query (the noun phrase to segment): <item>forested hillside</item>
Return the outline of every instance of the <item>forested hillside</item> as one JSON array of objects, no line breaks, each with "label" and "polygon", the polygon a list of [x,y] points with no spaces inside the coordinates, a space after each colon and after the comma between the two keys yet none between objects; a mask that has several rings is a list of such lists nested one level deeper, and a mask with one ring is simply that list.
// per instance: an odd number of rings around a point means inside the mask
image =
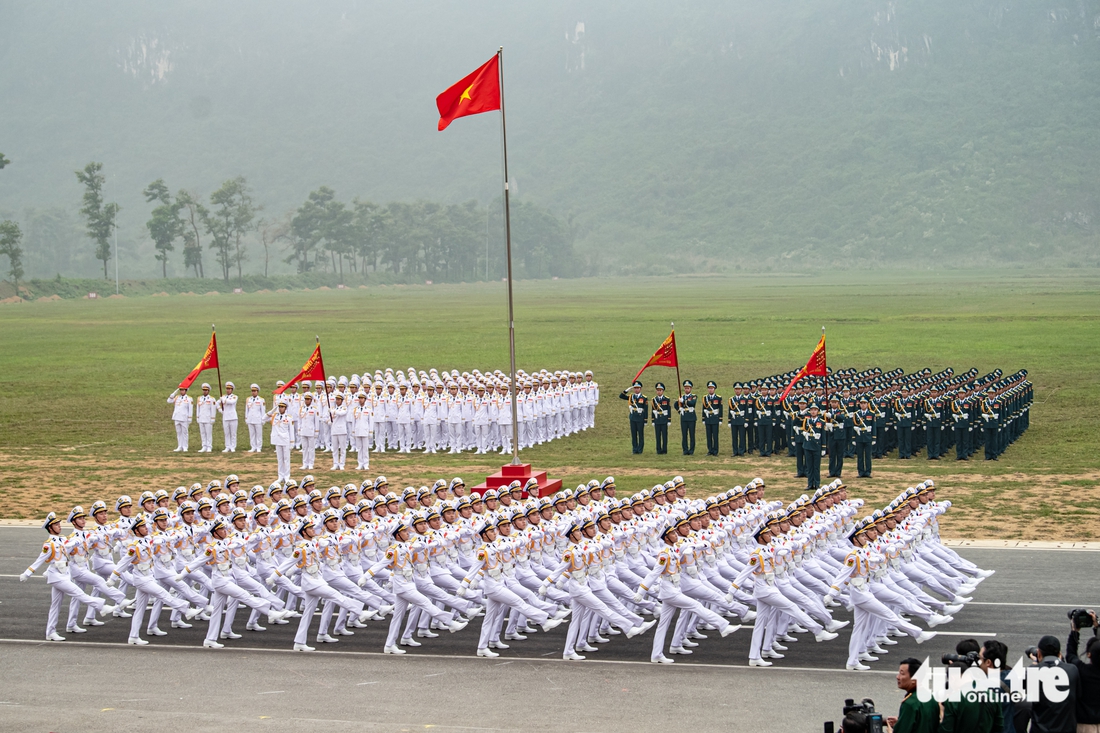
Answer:
[{"label": "forested hillside", "polygon": [[[513,232],[533,276],[751,269],[1076,265],[1100,265],[1100,0],[805,0],[772,4],[745,0],[501,2],[187,2],[189,3],[0,1],[0,151],[13,162],[0,171],[0,215],[21,226],[27,277],[103,275],[79,214],[83,190],[73,174],[92,160],[103,163],[105,200],[118,203],[122,277],[189,276],[181,240],[162,265],[146,225],[155,206],[142,193],[156,178],[205,202],[227,179],[246,177],[259,223],[287,222],[324,185],[353,211],[356,200],[401,217],[416,210],[464,221],[462,264],[447,272],[446,223],[423,224],[400,244],[421,263],[406,273],[423,278],[430,262],[445,280],[501,276],[499,116],[493,114],[461,120],[437,133],[434,96],[504,47],[511,169],[526,212]],[[260,227],[252,226],[243,240],[243,273],[265,272]],[[273,275],[301,268],[291,235],[279,241],[267,264]],[[409,259],[377,254],[371,267],[399,271]],[[336,269],[341,261],[318,250],[314,267]],[[207,250],[206,278],[224,275]]]}]

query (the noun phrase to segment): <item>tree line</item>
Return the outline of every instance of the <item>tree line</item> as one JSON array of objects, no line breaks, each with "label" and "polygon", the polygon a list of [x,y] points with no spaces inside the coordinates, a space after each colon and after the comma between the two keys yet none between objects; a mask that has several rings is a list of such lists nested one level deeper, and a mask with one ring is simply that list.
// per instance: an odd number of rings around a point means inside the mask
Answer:
[{"label": "tree line", "polygon": [[[506,273],[501,199],[484,206],[475,201],[447,205],[428,201],[379,203],[358,199],[342,202],[333,189],[321,185],[296,209],[274,218],[260,217],[264,207],[254,201],[247,179],[240,175],[222,183],[207,199],[183,188],[173,192],[163,178],[153,181],[142,191],[146,202],[152,205],[146,228],[164,277],[168,278],[168,262],[178,250],[185,270],[196,278],[206,278],[207,253],[212,252],[217,275],[227,282],[232,278],[243,282],[245,264],[258,244],[265,278],[275,259],[294,266],[297,273],[332,272],[342,280],[346,274],[390,273],[406,280],[459,281],[501,278]],[[571,222],[563,222],[548,211],[530,202],[512,201],[513,269],[518,277],[540,278],[579,275],[581,269],[572,247],[577,234]],[[84,189],[80,215],[106,280],[120,205],[107,201],[102,163],[92,162],[74,173]],[[5,221],[0,228],[0,254],[8,255],[12,280],[23,278],[21,232],[15,222]]]}]

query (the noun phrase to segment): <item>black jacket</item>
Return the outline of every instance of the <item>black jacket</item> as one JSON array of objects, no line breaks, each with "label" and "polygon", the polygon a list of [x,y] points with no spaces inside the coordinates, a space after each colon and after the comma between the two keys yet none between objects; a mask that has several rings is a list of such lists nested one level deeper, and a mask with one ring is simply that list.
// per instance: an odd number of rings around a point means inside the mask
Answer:
[{"label": "black jacket", "polygon": [[[1100,665],[1094,664],[1087,658],[1082,659],[1078,657],[1079,639],[1079,633],[1076,629],[1069,633],[1066,645],[1066,662],[1073,665],[1078,669],[1080,680],[1076,708],[1076,718],[1078,724],[1100,724]],[[1093,633],[1095,636],[1097,630],[1094,626]]]},{"label": "black jacket", "polygon": [[1050,701],[1040,687],[1040,700],[1033,703],[1031,733],[1076,733],[1076,707],[1079,685],[1079,674],[1076,666],[1063,662],[1055,657],[1047,657],[1037,666],[1058,666],[1065,670],[1069,680],[1069,693],[1065,700],[1058,702]]}]

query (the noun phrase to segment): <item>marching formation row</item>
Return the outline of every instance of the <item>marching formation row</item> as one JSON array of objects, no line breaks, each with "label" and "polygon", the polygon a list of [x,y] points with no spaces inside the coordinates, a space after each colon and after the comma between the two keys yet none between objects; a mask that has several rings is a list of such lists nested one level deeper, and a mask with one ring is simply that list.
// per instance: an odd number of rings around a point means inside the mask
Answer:
[{"label": "marching formation row", "polygon": [[240,638],[234,627],[239,606],[250,608],[245,629],[255,632],[299,618],[293,649],[306,652],[317,606],[323,607],[316,642],[332,644],[374,618],[391,617],[384,652],[397,654],[442,630],[455,633],[483,614],[476,654],[490,657],[531,633],[549,631],[571,615],[563,658],[577,661],[614,635],[638,636],[659,621],[650,659],[669,664],[664,642],[671,627],[670,654],[689,654],[709,629],[724,637],[741,627],[729,619],[755,620],[749,664],[768,667],[804,631],[825,642],[849,622],[833,620],[832,610],[842,603],[855,612],[847,668],[860,670],[899,635],[908,634],[923,642],[935,633],[920,630],[901,614],[909,614],[933,626],[948,622],[977,584],[989,575],[939,542],[937,519],[951,504],[937,501],[931,480],[909,489],[883,509],[858,520],[863,501],[850,498],[839,480],[787,505],[765,501],[762,478],[702,500],[688,498],[681,477],[620,500],[612,477],[539,499],[534,482],[468,496],[461,478],[392,494],[384,477],[320,491],[311,476],[242,491],[235,475],[225,481],[141,495],[137,511],[128,497],[118,497],[113,519],[102,501],[69,512],[72,534],[61,536],[61,519],[51,512],[43,524],[50,536],[21,581],[43,565],[53,594],[45,638],[60,641],[57,626],[64,596],[71,597],[66,630],[79,634],[80,605],[87,604],[84,625],[103,625],[97,615],[131,616],[129,643],[148,644],[140,632],[159,637],[162,606],[170,607],[172,628],[185,627],[197,616],[210,622],[203,646],[220,649],[222,640]]},{"label": "marching formation row", "polygon": [[[379,453],[387,450],[461,453],[465,450],[512,452],[512,405],[509,377],[503,373],[416,371],[410,368],[407,374],[390,370],[376,372],[372,381],[369,375],[331,378],[324,382],[277,383],[274,404],[269,408],[258,384],[252,383],[243,407],[252,453],[263,450],[264,424],[269,425],[269,439],[280,457],[280,479],[289,478],[289,448],[302,450],[302,470],[313,470],[316,450],[333,453],[333,470],[343,470],[347,448],[358,453],[357,469],[369,468],[369,449]],[[529,375],[521,370],[517,372],[517,413],[520,450],[593,427],[600,392],[592,372],[542,371]],[[226,382],[224,396],[213,398],[209,384],[203,383],[197,401],[187,394],[186,388],[175,390],[168,398],[177,435],[177,451],[188,451],[190,422],[196,419],[200,434],[200,452],[213,452],[213,427],[220,412],[222,417],[225,452],[236,452],[238,416],[234,383]]]}]

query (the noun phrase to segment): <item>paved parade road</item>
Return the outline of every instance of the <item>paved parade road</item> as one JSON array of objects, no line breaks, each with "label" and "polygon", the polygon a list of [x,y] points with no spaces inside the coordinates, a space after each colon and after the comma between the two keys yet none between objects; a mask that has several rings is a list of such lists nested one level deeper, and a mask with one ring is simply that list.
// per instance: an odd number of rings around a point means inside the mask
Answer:
[{"label": "paved parade road", "polygon": [[[1064,638],[1069,626],[1065,611],[1074,606],[1100,607],[1100,592],[1081,581],[1095,554],[1074,551],[965,549],[962,554],[980,566],[998,571],[975,592],[975,598],[935,639],[919,647],[906,637],[867,673],[844,672],[848,629],[835,641],[819,644],[803,634],[773,669],[747,669],[748,628],[722,640],[715,634],[670,668],[648,664],[651,634],[629,641],[617,636],[586,662],[561,662],[565,625],[548,634],[535,634],[490,660],[474,658],[478,620],[457,635],[444,634],[399,658],[381,655],[387,622],[375,623],[310,655],[290,652],[295,621],[259,634],[243,630],[246,614],[239,612],[235,630],[245,636],[218,651],[200,649],[205,623],[188,630],[170,630],[166,612],[160,626],[170,634],[141,649],[125,645],[130,620],[117,618],[61,643],[42,642],[50,592],[41,575],[19,584],[17,576],[39,552],[42,530],[0,526],[0,642],[5,662],[0,668],[0,721],[4,730],[146,729],[162,714],[167,724],[196,730],[233,723],[281,730],[313,721],[370,721],[369,730],[415,730],[431,724],[439,729],[674,730],[689,722],[695,729],[726,729],[735,713],[741,724],[753,720],[758,730],[821,730],[820,720],[838,717],[843,697],[874,697],[882,710],[895,711],[898,700],[892,684],[897,660],[909,656],[937,658],[963,637],[986,638],[994,634],[1009,646],[1010,662],[1047,632]],[[68,714],[81,715],[79,726],[62,724]],[[513,717],[529,713],[536,717],[526,720]],[[836,618],[851,618],[842,608]],[[795,694],[803,702],[791,708]]]}]

